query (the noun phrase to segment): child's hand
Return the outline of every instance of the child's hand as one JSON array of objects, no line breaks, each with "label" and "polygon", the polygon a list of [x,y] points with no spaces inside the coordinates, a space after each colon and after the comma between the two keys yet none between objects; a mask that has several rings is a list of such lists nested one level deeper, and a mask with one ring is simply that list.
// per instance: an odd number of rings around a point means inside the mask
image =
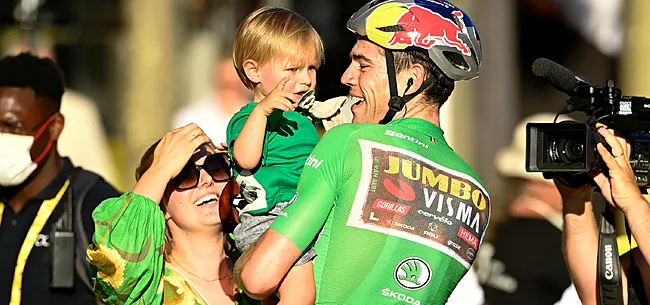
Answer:
[{"label": "child's hand", "polygon": [[226,142],[223,142],[217,145],[216,146],[217,151],[222,152],[228,152],[228,146]]},{"label": "child's hand", "polygon": [[285,111],[293,110],[296,108],[297,102],[294,94],[288,91],[284,91],[284,85],[291,79],[288,77],[284,77],[277,85],[275,89],[270,92],[255,108],[258,108],[266,117],[270,116],[274,109]]}]

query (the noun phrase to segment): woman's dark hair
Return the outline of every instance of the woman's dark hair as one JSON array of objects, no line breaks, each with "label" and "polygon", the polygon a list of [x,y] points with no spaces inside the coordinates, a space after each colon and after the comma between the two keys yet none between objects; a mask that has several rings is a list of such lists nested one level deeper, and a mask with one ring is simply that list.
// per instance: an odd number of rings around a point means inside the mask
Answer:
[{"label": "woman's dark hair", "polygon": [[151,166],[154,158],[154,154],[155,150],[160,142],[160,140],[158,140],[148,148],[142,156],[140,162],[139,166],[136,168],[135,173],[135,178],[137,182]]},{"label": "woman's dark hair", "polygon": [[[157,147],[161,140],[158,140],[148,148],[142,156],[139,166],[135,169],[135,178],[137,182],[144,174],[151,166],[153,162],[154,157],[154,153]],[[173,245],[173,240],[171,232],[167,225],[165,229],[164,248],[163,254],[166,259],[170,255]],[[167,197],[169,193],[166,190],[165,195],[159,205],[163,213],[166,214],[167,204],[168,200],[164,197]]]}]

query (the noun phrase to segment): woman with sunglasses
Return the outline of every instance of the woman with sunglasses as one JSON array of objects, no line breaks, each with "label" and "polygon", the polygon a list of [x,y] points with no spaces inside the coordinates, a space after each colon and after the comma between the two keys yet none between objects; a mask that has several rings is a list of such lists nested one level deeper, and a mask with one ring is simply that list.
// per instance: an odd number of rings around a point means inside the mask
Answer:
[{"label": "woman with sunglasses", "polygon": [[120,197],[106,200],[92,213],[96,226],[93,242],[88,251],[88,260],[97,269],[93,275],[95,292],[99,298],[107,304],[214,304],[259,304],[259,302],[248,298],[236,288],[232,273],[233,262],[226,256],[224,249],[224,235],[219,213],[219,197],[231,174],[228,158],[224,151],[218,151],[199,127],[192,124],[169,132],[145,152],[136,171],[136,184],[134,188]]}]

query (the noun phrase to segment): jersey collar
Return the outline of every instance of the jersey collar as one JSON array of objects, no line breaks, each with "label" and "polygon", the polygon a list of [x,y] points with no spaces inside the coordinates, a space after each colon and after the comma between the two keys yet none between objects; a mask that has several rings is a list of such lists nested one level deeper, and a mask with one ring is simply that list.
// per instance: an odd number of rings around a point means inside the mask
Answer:
[{"label": "jersey collar", "polygon": [[401,118],[390,121],[387,125],[398,126],[405,127],[424,134],[430,137],[433,142],[442,143],[448,146],[448,144],[445,139],[443,130],[438,126],[426,120],[421,119],[417,118]]}]

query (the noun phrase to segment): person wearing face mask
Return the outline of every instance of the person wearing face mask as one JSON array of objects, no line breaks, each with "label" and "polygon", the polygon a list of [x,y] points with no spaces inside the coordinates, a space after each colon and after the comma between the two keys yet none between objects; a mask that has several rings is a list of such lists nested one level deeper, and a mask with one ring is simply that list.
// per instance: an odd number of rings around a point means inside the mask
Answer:
[{"label": "person wearing face mask", "polygon": [[[59,111],[61,106],[61,98],[65,90],[63,77],[57,65],[50,59],[37,57],[27,53],[0,58],[0,250],[0,304],[96,304],[86,269],[83,250],[88,244],[87,237],[92,236],[94,229],[91,213],[102,200],[119,195],[118,191],[98,175],[74,166],[71,160],[60,156],[57,149],[57,141],[66,122]],[[80,138],[79,146],[84,144]]]}]

